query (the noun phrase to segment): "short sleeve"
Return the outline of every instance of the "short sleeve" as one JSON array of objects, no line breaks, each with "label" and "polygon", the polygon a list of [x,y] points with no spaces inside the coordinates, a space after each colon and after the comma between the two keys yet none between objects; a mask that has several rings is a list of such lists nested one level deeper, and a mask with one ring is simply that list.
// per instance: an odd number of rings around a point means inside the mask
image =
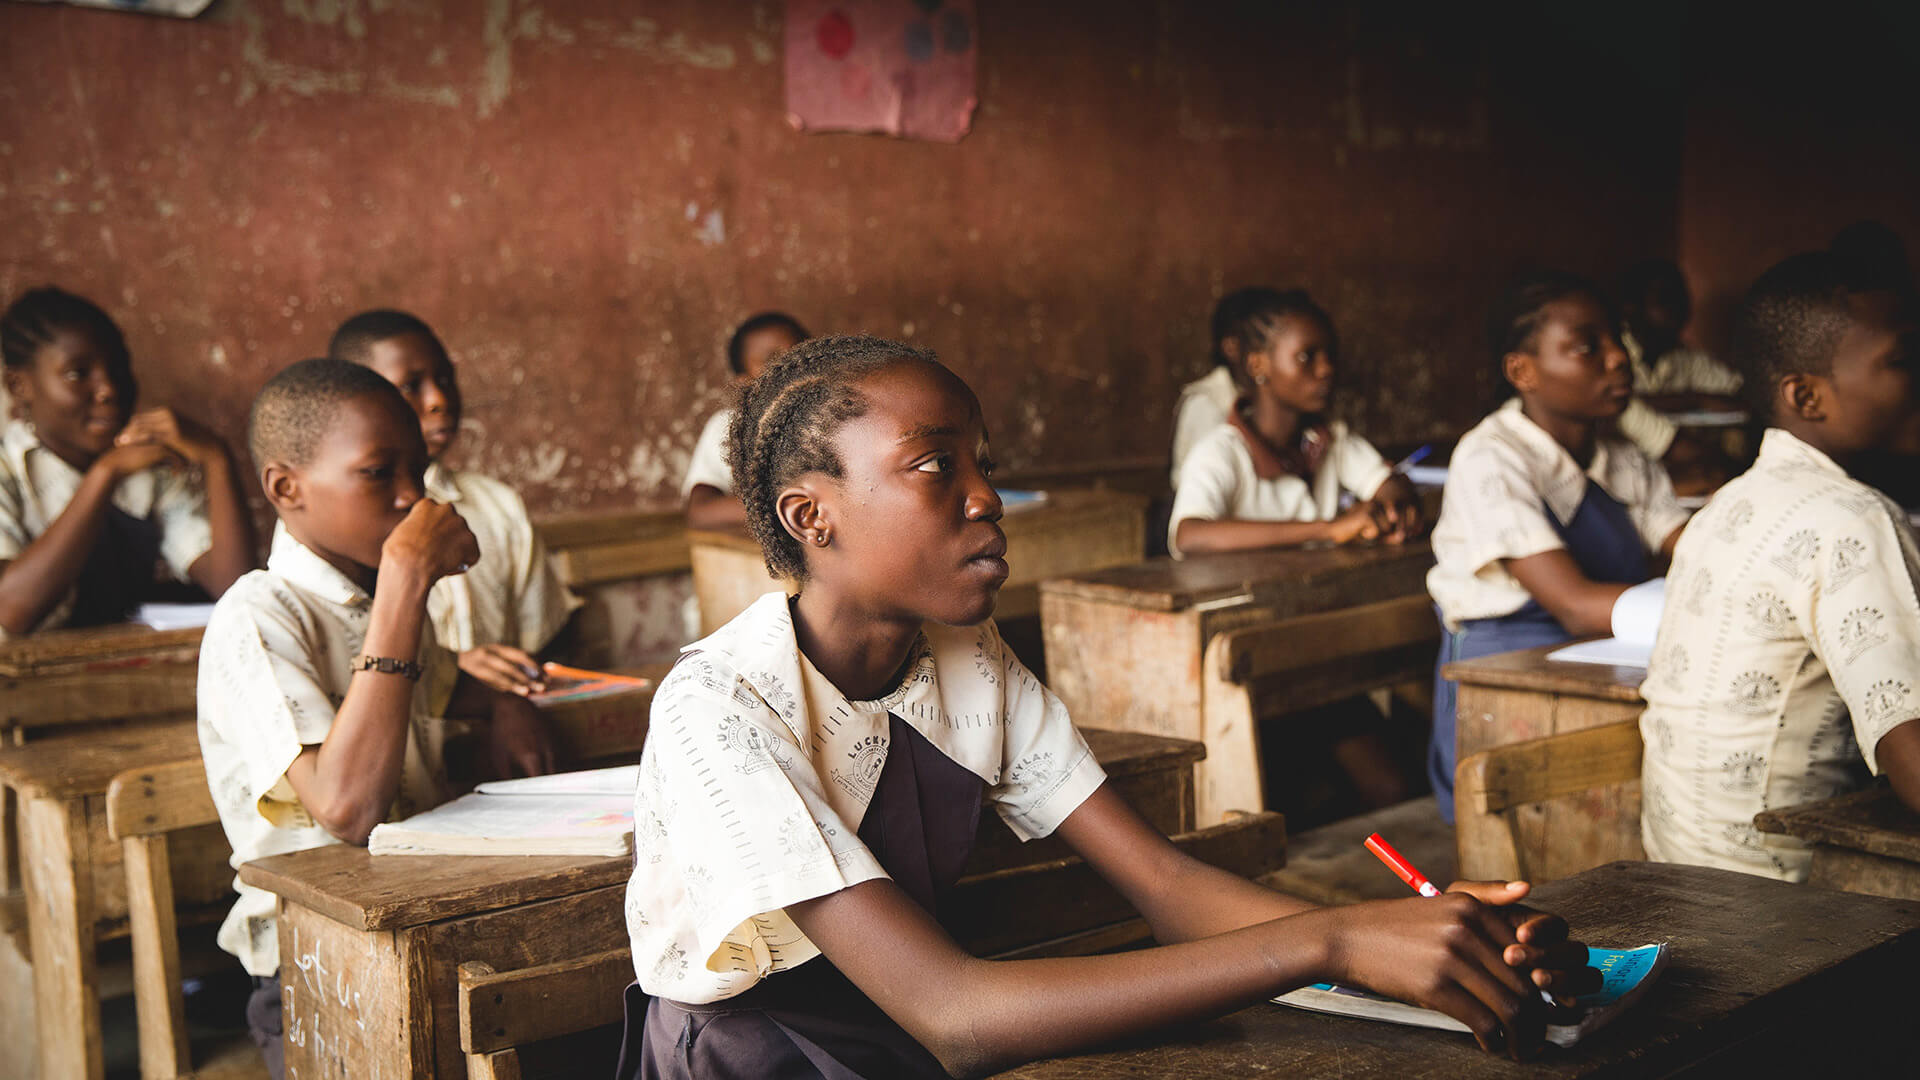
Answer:
[{"label": "short sleeve", "polygon": [[1168,548],[1176,557],[1181,554],[1177,542],[1178,526],[1187,519],[1220,520],[1231,518],[1239,494],[1240,476],[1229,453],[1229,444],[1220,438],[1208,438],[1193,447],[1182,466],[1169,521]]},{"label": "short sleeve", "polygon": [[1343,427],[1334,449],[1332,464],[1340,487],[1364,500],[1372,498],[1379,488],[1392,474],[1392,468],[1373,445],[1362,437]]},{"label": "short sleeve", "polygon": [[1630,441],[1651,459],[1657,462],[1664,457],[1678,431],[1673,421],[1662,415],[1637,396],[1630,400],[1617,422],[1620,434]]},{"label": "short sleeve", "polygon": [[1184,467],[1192,452],[1207,435],[1228,420],[1225,411],[1207,394],[1199,392],[1183,393],[1178,403],[1175,419],[1172,449],[1172,478],[1176,492],[1184,483]]},{"label": "short sleeve", "polygon": [[305,747],[322,743],[331,727],[337,705],[326,691],[295,617],[264,604],[222,603],[207,627],[201,646],[201,668],[217,680],[211,689],[218,697],[218,709],[202,709],[207,723],[243,759],[246,784],[261,814],[275,825],[298,826],[312,823],[286,779],[286,772]]},{"label": "short sleeve", "polygon": [[722,410],[709,419],[696,442],[682,487],[682,496],[689,494],[696,485],[706,485],[725,493],[732,491],[732,479],[726,453],[727,434],[732,410]]},{"label": "short sleeve", "polygon": [[[1831,542],[1822,551],[1817,533],[1807,530],[1805,569],[1815,580],[1811,598],[1812,646],[1826,665],[1836,690],[1847,705],[1858,745],[1868,767],[1878,775],[1876,745],[1893,727],[1920,717],[1920,561],[1911,533],[1884,504],[1856,516],[1836,514],[1828,520],[1838,526],[1825,533]],[[1794,551],[1797,537],[1788,537],[1788,551]]]},{"label": "short sleeve", "polygon": [[1001,779],[986,794],[1010,829],[1023,841],[1049,835],[1103,783],[1106,775],[1080,733],[1075,728],[1063,703],[1012,654],[995,632],[993,642],[1000,650],[1005,680],[1008,729],[1004,743]]},{"label": "short sleeve", "polygon": [[1519,559],[1566,547],[1549,519],[1544,502],[1517,450],[1490,441],[1453,459],[1442,499],[1449,553],[1464,563],[1450,569],[1465,576],[1476,576],[1502,560]]},{"label": "short sleeve", "polygon": [[1691,515],[1679,502],[1666,468],[1651,458],[1644,461],[1645,479],[1644,486],[1645,498],[1629,512],[1643,541],[1650,552],[1659,553],[1666,540],[1674,531],[1687,523]]},{"label": "short sleeve", "polygon": [[695,1004],[734,996],[773,972],[796,966],[819,953],[784,913],[783,907],[887,875],[858,837],[857,822],[844,821],[829,804],[821,777],[786,728],[728,669],[693,652],[679,662],[656,694],[636,799],[636,869],[628,893],[627,918],[638,979],[647,993]]},{"label": "short sleeve", "polygon": [[152,515],[161,532],[161,557],[179,581],[189,581],[188,571],[194,563],[212,547],[211,525],[208,519],[205,492],[198,472],[181,469],[166,469],[159,478]]},{"label": "short sleeve", "polygon": [[21,479],[8,469],[0,465],[0,561],[11,561],[29,546],[33,538],[27,531],[26,508]]}]

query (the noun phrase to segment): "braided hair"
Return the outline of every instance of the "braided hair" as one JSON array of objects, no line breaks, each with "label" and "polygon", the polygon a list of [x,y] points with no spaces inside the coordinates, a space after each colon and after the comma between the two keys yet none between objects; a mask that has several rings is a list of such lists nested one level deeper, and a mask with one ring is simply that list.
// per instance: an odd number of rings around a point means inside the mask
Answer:
[{"label": "braided hair", "polygon": [[89,300],[52,286],[45,286],[25,292],[0,315],[0,356],[6,368],[21,369],[30,366],[40,349],[51,342],[55,334],[64,329],[85,332],[105,352],[116,366],[124,369],[130,363],[130,354],[121,330],[107,313]]},{"label": "braided hair", "polygon": [[1217,366],[1232,366],[1222,346],[1230,339],[1240,344],[1242,359],[1269,346],[1281,319],[1290,316],[1313,318],[1319,321],[1334,342],[1333,351],[1337,354],[1337,339],[1334,334],[1332,320],[1303,289],[1280,290],[1264,287],[1249,287],[1227,294],[1217,303],[1212,316],[1213,357]]},{"label": "braided hair", "polygon": [[831,336],[807,340],[780,354],[760,378],[740,389],[728,430],[728,458],[735,492],[745,504],[749,531],[761,547],[769,573],[796,581],[807,579],[803,546],[784,529],[775,502],[782,488],[804,474],[816,471],[839,480],[845,471],[832,439],[846,422],[865,414],[869,404],[856,385],[861,379],[902,360],[939,365],[933,352],[871,336]]},{"label": "braided hair", "polygon": [[1567,272],[1555,270],[1539,270],[1522,274],[1507,285],[1490,311],[1488,325],[1488,340],[1494,366],[1509,394],[1513,391],[1504,374],[1505,356],[1515,352],[1531,353],[1537,346],[1537,335],[1544,322],[1544,308],[1553,302],[1577,295],[1589,296],[1602,306],[1610,324],[1617,328],[1617,314],[1606,293],[1589,279]]}]

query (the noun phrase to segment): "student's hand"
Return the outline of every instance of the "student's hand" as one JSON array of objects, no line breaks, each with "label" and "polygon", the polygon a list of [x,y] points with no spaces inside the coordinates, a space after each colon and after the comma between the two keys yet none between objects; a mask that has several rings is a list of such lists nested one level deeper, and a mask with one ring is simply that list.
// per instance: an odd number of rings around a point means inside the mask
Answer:
[{"label": "student's hand", "polygon": [[1358,539],[1372,540],[1380,536],[1380,529],[1375,517],[1375,508],[1371,502],[1358,502],[1328,523],[1328,539],[1337,544],[1346,544]]},{"label": "student's hand", "polygon": [[189,463],[203,466],[226,458],[226,447],[211,431],[165,407],[157,407],[136,413],[116,437],[116,446],[156,444],[170,450]]},{"label": "student's hand", "polygon": [[1570,1004],[1572,998],[1599,990],[1602,980],[1601,972],[1586,965],[1588,950],[1584,943],[1570,940],[1565,919],[1518,904],[1530,891],[1530,885],[1523,881],[1500,882],[1456,881],[1445,891],[1473,896],[1495,909],[1513,929],[1515,942],[1505,947],[1502,958],[1511,966],[1526,972],[1535,986],[1552,994],[1562,1006]]},{"label": "student's hand", "polygon": [[1504,952],[1518,944],[1512,924],[1499,907],[1486,904],[1467,892],[1452,892],[1441,897],[1367,902],[1328,911],[1335,924],[1329,943],[1329,981],[1368,988],[1385,995],[1440,1011],[1466,1024],[1484,1050],[1505,1050],[1518,1057],[1538,1047],[1543,1038],[1547,1011],[1525,971],[1507,962]]},{"label": "student's hand", "polygon": [[457,656],[460,669],[494,690],[524,696],[545,689],[544,674],[538,662],[531,655],[516,647],[503,644],[490,644],[463,651]]},{"label": "student's hand", "polygon": [[554,770],[554,755],[546,723],[531,703],[520,697],[496,693],[488,733],[489,758],[494,776],[500,779],[548,774]]},{"label": "student's hand", "polygon": [[1371,501],[1377,506],[1377,520],[1383,540],[1390,543],[1403,543],[1420,535],[1425,529],[1423,509],[1417,491],[1405,477],[1396,474],[1383,483]]},{"label": "student's hand", "polygon": [[164,445],[150,442],[142,442],[116,446],[97,457],[92,468],[102,470],[114,485],[127,478],[175,457],[172,451]]},{"label": "student's hand", "polygon": [[392,571],[415,576],[426,586],[450,574],[462,573],[481,558],[478,543],[468,525],[450,505],[423,498],[413,505],[406,516],[387,537],[383,544],[380,571],[383,576]]}]

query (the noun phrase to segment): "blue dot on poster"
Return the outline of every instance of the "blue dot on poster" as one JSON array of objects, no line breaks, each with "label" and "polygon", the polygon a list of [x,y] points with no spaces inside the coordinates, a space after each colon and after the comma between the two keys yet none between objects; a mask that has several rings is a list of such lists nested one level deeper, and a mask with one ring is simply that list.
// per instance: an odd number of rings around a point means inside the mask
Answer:
[{"label": "blue dot on poster", "polygon": [[931,59],[935,50],[933,28],[925,21],[916,19],[906,25],[904,33],[904,45],[907,56],[914,62],[923,63]]},{"label": "blue dot on poster", "polygon": [[964,12],[950,9],[940,17],[940,35],[944,48],[951,53],[964,53],[971,47],[972,43],[970,24]]}]

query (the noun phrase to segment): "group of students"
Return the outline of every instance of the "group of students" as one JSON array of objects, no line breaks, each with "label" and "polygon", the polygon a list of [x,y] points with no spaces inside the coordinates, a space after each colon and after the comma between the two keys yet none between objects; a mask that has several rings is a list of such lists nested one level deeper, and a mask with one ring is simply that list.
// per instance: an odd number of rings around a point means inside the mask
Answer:
[{"label": "group of students", "polygon": [[[867,336],[810,337],[792,317],[770,313],[743,324],[728,346],[736,399],[703,433],[686,486],[690,522],[742,522],[798,595],[770,594],[684,653],[657,692],[635,800],[635,865],[625,908],[635,967],[620,1076],[932,1076],[978,1072],[1226,1011],[1306,983],[1336,980],[1438,1008],[1465,1021],[1483,1046],[1525,1052],[1538,1044],[1548,1007],[1598,984],[1563,920],[1526,908],[1524,883],[1458,883],[1442,897],[1320,908],[1212,868],[1178,851],[1116,796],[1061,703],[1008,649],[988,617],[1009,570],[983,410],[966,383],[928,351]],[[204,636],[197,707],[209,785],[238,863],[331,842],[363,843],[374,825],[445,799],[447,737],[471,729],[497,775],[549,771],[553,752],[526,694],[540,685],[540,655],[564,642],[571,606],[511,489],[440,461],[458,433],[462,398],[445,348],[419,319],[386,310],[349,319],[328,352],[274,374],[253,403],[246,434],[258,481],[278,519],[266,567],[258,571],[232,456],[206,431],[164,409],[136,413],[128,350],[110,318],[82,299],[44,288],[19,299],[0,321],[13,420],[0,464],[0,626],[6,633],[123,616],[162,563],[220,598]],[[1495,309],[1492,351],[1515,395],[1459,441],[1434,534],[1433,596],[1447,631],[1443,661],[1603,630],[1618,594],[1671,559],[1669,601],[1647,686],[1646,848],[1655,857],[1804,876],[1804,852],[1751,831],[1753,811],[1832,794],[1866,764],[1920,804],[1920,557],[1900,507],[1854,476],[1886,455],[1920,453],[1920,331],[1912,289],[1822,252],[1789,260],[1760,279],[1744,304],[1734,353],[1770,426],[1756,462],[1689,525],[1662,464],[1619,432],[1635,370],[1609,298],[1578,277],[1541,273],[1514,284]],[[1221,370],[1183,396],[1170,549],[1181,554],[1318,541],[1405,541],[1425,531],[1416,493],[1361,437],[1326,416],[1339,347],[1330,318],[1303,293],[1248,289],[1222,300],[1213,335]],[[1020,838],[1058,834],[1144,915],[1159,946],[1110,956],[986,962],[963,952],[939,921],[988,803]],[[244,887],[219,939],[255,979],[248,1026],[278,1071],[279,952],[270,895]],[[1436,787],[1451,780],[1451,709],[1441,705],[1431,757]]]}]

